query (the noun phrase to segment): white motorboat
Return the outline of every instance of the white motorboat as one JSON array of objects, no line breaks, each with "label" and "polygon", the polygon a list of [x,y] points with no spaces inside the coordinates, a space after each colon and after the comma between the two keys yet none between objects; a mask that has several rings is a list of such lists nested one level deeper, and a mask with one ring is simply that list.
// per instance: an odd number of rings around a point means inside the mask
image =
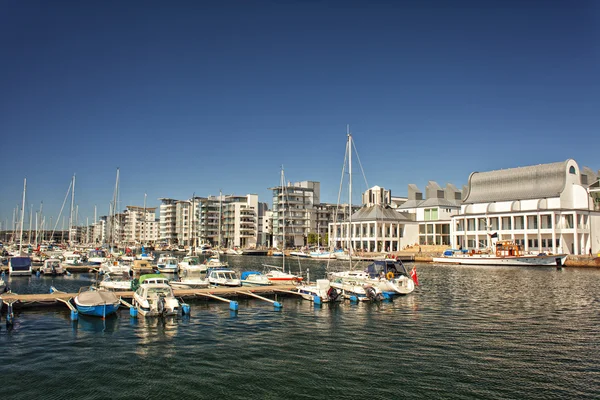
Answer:
[{"label": "white motorboat", "polygon": [[187,269],[196,269],[201,272],[206,272],[208,268],[207,264],[202,264],[198,256],[194,256],[188,255],[183,258],[183,260],[178,263],[178,274],[180,274],[182,270]]},{"label": "white motorboat", "polygon": [[103,280],[99,284],[100,287],[107,290],[118,291],[127,291],[131,290],[132,279],[129,273],[123,273],[120,275],[112,275],[109,273],[105,273]]},{"label": "white motorboat", "polygon": [[234,270],[227,268],[218,267],[216,268],[209,268],[207,271],[207,278],[210,285],[217,286],[228,286],[233,287],[242,286],[241,281]]},{"label": "white motorboat", "polygon": [[65,252],[61,255],[64,259],[63,263],[66,265],[71,265],[73,266],[82,265],[83,262],[81,254],[78,252],[74,252],[68,251],[70,252]]},{"label": "white motorboat", "polygon": [[302,285],[297,287],[297,290],[304,299],[318,303],[342,301],[344,298],[342,291],[332,287],[330,281],[326,279],[318,279],[315,285]]},{"label": "white motorboat", "polygon": [[168,255],[162,255],[157,262],[157,269],[162,273],[176,273],[178,268],[178,260],[176,257]]},{"label": "white motorboat", "polygon": [[345,298],[356,301],[380,301],[385,298],[381,290],[376,286],[356,280],[347,280],[340,277],[332,277],[330,280],[330,286],[341,292],[344,297]]},{"label": "white motorboat", "polygon": [[133,304],[136,308],[139,314],[145,317],[159,316],[178,315],[180,308],[180,303],[175,297],[171,288],[168,283],[168,279],[160,274],[146,274],[139,277],[139,286],[134,293],[133,298]]},{"label": "white motorboat", "polygon": [[100,265],[99,269],[100,273],[107,274],[111,274],[114,276],[122,275],[125,274],[130,275],[132,267],[129,263],[122,261],[108,261]]},{"label": "white motorboat", "polygon": [[241,280],[242,286],[266,286],[274,284],[268,279],[268,277],[260,272],[256,271],[244,271],[241,275]]},{"label": "white motorboat", "polygon": [[562,266],[565,262],[567,254],[550,254],[546,253],[530,254],[524,254],[521,246],[512,241],[504,240],[500,240],[495,243],[493,252],[486,251],[464,250],[447,249],[441,257],[433,257],[432,261],[435,263],[445,263],[467,265],[496,265],[519,266]]},{"label": "white motorboat", "polygon": [[99,265],[104,263],[108,261],[107,253],[105,250],[99,249],[93,249],[89,251],[88,256],[88,262],[93,265]]},{"label": "white motorboat", "polygon": [[61,275],[65,273],[65,271],[61,264],[61,261],[57,258],[51,258],[44,260],[43,266],[41,268],[41,272],[45,275]]},{"label": "white motorboat", "polygon": [[218,253],[214,254],[209,258],[204,261],[202,265],[204,265],[208,268],[229,267],[228,262],[220,260]]},{"label": "white motorboat", "polygon": [[197,268],[191,267],[182,269],[178,275],[178,279],[169,281],[169,283],[173,288],[178,289],[195,289],[206,288],[209,286],[209,282],[206,278],[205,274]]}]

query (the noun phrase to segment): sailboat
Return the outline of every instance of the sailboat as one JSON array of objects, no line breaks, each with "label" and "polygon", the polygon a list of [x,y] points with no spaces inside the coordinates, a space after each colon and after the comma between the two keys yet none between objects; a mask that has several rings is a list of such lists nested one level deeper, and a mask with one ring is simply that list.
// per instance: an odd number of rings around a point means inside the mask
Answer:
[{"label": "sailboat", "polygon": [[26,182],[26,178],[24,181],[24,185],[22,203],[20,222],[20,228],[19,249],[18,256],[11,257],[8,262],[9,272],[10,276],[21,275],[32,275],[32,261],[30,257],[24,253],[22,248],[23,236],[24,206],[25,208]]},{"label": "sailboat", "polygon": [[355,279],[355,272],[363,272],[353,270],[352,261],[352,250],[353,248],[352,241],[352,155],[353,145],[352,136],[348,129],[347,134],[346,155],[348,162],[349,183],[348,186],[349,197],[348,230],[348,260],[350,267],[350,271],[346,271],[341,273],[329,273],[328,277],[331,287],[336,289],[341,292],[344,297],[352,300],[365,301],[379,301],[383,299],[384,295],[381,289],[371,281]]},{"label": "sailboat", "polygon": [[287,194],[285,188],[285,179],[283,167],[282,166],[281,173],[281,184],[280,182],[281,193],[280,193],[282,200],[281,204],[278,204],[278,213],[281,212],[282,217],[281,219],[282,223],[281,227],[282,237],[282,249],[281,253],[282,261],[282,267],[266,264],[262,265],[267,268],[267,272],[265,274],[268,280],[275,284],[289,284],[291,283],[296,284],[300,283],[303,279],[302,277],[291,273],[291,270],[286,273],[285,266],[285,211],[285,204],[287,200]]}]

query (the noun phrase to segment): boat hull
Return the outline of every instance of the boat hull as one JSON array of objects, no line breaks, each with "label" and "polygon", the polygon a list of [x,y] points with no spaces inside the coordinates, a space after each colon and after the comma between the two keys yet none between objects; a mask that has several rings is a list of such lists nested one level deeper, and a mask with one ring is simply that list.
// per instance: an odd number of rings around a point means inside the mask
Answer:
[{"label": "boat hull", "polygon": [[495,265],[518,266],[559,266],[564,265],[566,258],[565,254],[557,255],[531,256],[501,257],[483,255],[474,255],[433,257],[432,261],[435,263],[440,263],[466,265]]},{"label": "boat hull", "polygon": [[76,303],[76,307],[79,313],[84,315],[100,317],[105,317],[115,313],[119,308],[119,304],[109,304],[90,306],[81,305]]}]

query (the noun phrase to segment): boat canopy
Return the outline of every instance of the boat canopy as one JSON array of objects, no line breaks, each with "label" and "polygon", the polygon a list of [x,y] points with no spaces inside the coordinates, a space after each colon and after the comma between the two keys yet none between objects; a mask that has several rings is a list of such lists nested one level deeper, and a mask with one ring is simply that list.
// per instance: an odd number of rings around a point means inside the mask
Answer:
[{"label": "boat canopy", "polygon": [[168,281],[168,279],[162,274],[144,274],[139,277],[139,283],[141,284],[145,282],[147,280],[155,280],[153,281],[164,279],[167,283]]},{"label": "boat canopy", "polygon": [[241,279],[244,280],[245,280],[251,275],[260,275],[261,273],[257,271],[244,271],[241,275]]},{"label": "boat canopy", "polygon": [[388,272],[392,272],[395,276],[400,275],[404,275],[408,276],[408,273],[402,261],[398,260],[393,261],[389,260],[381,261],[378,260],[367,266],[365,270],[371,277],[379,277],[383,272],[383,275],[387,275]]}]

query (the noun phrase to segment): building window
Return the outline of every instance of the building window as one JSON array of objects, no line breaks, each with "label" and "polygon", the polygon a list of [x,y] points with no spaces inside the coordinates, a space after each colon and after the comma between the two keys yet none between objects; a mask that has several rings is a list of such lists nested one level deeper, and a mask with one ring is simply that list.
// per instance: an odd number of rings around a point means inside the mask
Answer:
[{"label": "building window", "polygon": [[515,228],[513,229],[524,229],[524,217],[522,216],[517,216],[515,217],[514,218]]},{"label": "building window", "polygon": [[571,166],[569,169],[569,173],[572,174],[576,174],[576,171],[574,166]]}]

